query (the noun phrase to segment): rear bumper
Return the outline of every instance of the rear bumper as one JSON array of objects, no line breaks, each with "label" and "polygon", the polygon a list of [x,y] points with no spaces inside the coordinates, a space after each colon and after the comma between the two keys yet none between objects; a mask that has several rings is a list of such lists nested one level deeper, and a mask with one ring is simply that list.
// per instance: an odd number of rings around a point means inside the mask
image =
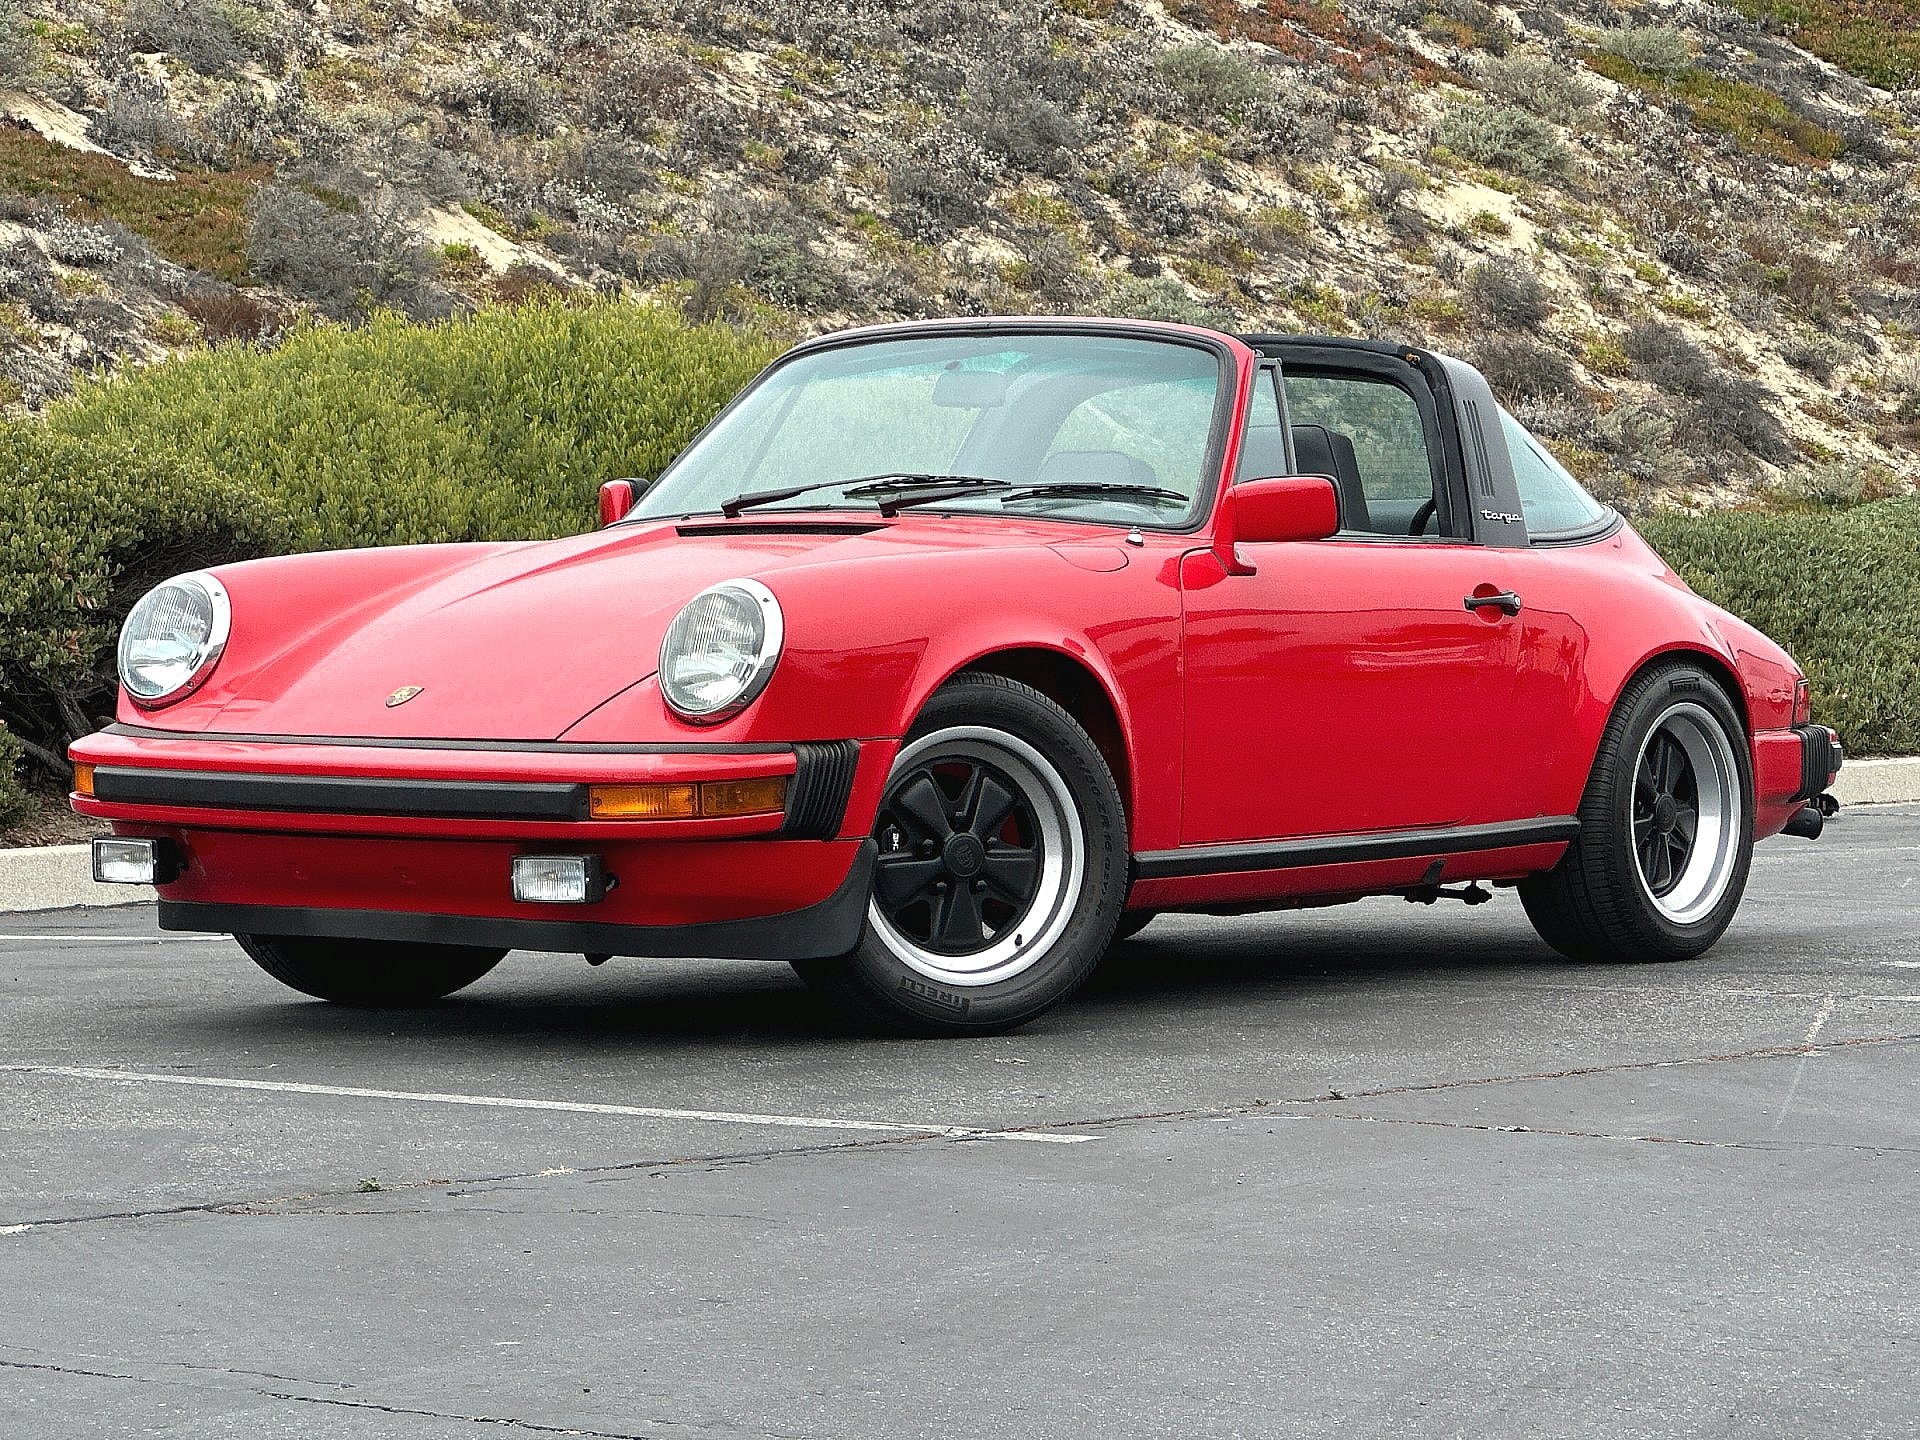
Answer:
[{"label": "rear bumper", "polygon": [[1762,732],[1754,739],[1754,762],[1756,839],[1786,832],[1812,839],[1818,836],[1824,819],[1838,807],[1826,793],[1844,764],[1844,749],[1836,732],[1823,725],[1800,724],[1786,730]]}]

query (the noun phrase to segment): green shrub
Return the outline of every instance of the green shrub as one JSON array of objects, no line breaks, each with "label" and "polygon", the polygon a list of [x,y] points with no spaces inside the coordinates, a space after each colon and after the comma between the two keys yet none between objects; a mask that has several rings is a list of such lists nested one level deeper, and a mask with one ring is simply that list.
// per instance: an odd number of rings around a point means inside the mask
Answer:
[{"label": "green shrub", "polygon": [[1602,32],[1597,42],[1601,50],[1624,61],[1642,71],[1658,75],[1677,75],[1692,64],[1692,47],[1686,35],[1672,26],[1655,25],[1623,27]]},{"label": "green shrub", "polygon": [[1178,97],[1185,112],[1200,120],[1243,118],[1251,108],[1273,95],[1273,86],[1265,75],[1235,53],[1205,42],[1178,46],[1162,52],[1154,59],[1154,76]]},{"label": "green shrub", "polygon": [[728,328],[690,326],[666,308],[615,302],[571,306],[547,302],[423,326],[387,314],[358,329],[307,326],[268,351],[231,344],[95,383],[49,409],[46,425],[60,435],[113,442],[227,476],[293,516],[284,549],[562,535],[591,525],[596,487],[607,478],[656,475],[698,428],[771,356],[773,346]]},{"label": "green shrub", "polygon": [[1546,53],[1528,52],[1491,60],[1480,73],[1481,84],[1488,93],[1557,124],[1574,126],[1589,118],[1598,100],[1593,85]]},{"label": "green shrub", "polygon": [[152,452],[102,441],[84,442],[51,433],[33,422],[0,425],[0,500],[10,520],[0,531],[0,719],[16,738],[12,754],[0,758],[0,782],[12,774],[10,762],[23,747],[45,776],[61,769],[65,741],[93,730],[95,718],[109,708],[114,687],[112,650],[120,620],[142,592],[172,574],[285,548],[294,529],[284,512],[233,480]]},{"label": "green shrub", "polygon": [[1468,160],[1530,178],[1548,178],[1563,174],[1570,165],[1569,153],[1551,124],[1508,103],[1459,102],[1449,106],[1436,124],[1435,141]]},{"label": "green shrub", "polygon": [[1904,497],[1822,514],[1719,513],[1700,517],[1660,515],[1638,522],[1645,536],[1698,592],[1756,625],[1792,652],[1813,682],[1815,718],[1838,728],[1852,754],[1920,754],[1920,578],[1912,561],[1920,551],[1920,499]]},{"label": "green shrub", "polygon": [[28,796],[20,774],[20,763],[23,753],[13,734],[0,727],[0,830],[22,818],[29,808]]}]

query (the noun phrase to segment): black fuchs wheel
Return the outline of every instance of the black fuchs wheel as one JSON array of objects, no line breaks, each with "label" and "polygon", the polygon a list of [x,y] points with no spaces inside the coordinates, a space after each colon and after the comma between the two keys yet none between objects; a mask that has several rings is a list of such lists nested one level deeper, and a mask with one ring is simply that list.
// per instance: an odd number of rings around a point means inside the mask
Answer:
[{"label": "black fuchs wheel", "polygon": [[858,948],[845,958],[796,964],[799,974],[869,1023],[892,1031],[932,1035],[981,1035],[1024,1024],[1067,997],[1087,976],[1111,941],[1125,896],[1129,864],[1124,809],[1112,775],[1094,743],[1063,709],[1032,688],[993,674],[964,674],[937,693],[909,732],[890,776],[873,832],[879,847],[865,933]]},{"label": "black fuchs wheel", "polygon": [[1723,690],[1694,665],[1660,667],[1636,679],[1621,698],[1608,724],[1580,809],[1580,833],[1554,870],[1521,882],[1519,889],[1527,913],[1542,939],[1569,958],[1599,961],[1666,961],[1692,958],[1710,948],[1729,926],[1744,891],[1753,846],[1753,787],[1745,725]]},{"label": "black fuchs wheel", "polygon": [[235,934],[234,939],[266,973],[299,992],[339,1004],[369,1008],[407,1007],[427,1004],[470,985],[491,971],[508,952],[502,949],[387,941]]}]

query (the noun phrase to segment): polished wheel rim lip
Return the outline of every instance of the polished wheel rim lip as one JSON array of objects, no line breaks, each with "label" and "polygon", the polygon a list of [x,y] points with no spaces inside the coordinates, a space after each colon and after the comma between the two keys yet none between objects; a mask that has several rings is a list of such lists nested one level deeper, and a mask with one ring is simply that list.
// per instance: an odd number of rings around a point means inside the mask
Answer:
[{"label": "polished wheel rim lip", "polygon": [[1007,922],[983,931],[981,947],[970,950],[936,948],[902,928],[882,905],[878,889],[868,904],[870,929],[897,959],[923,977],[953,987],[978,987],[1005,981],[1026,971],[1052,949],[1068,927],[1086,881],[1085,832],[1074,797],[1064,778],[1041,752],[1016,736],[984,726],[957,726],[937,731],[908,744],[895,761],[876,834],[883,846],[881,863],[885,864],[887,818],[905,785],[936,763],[979,766],[1011,783],[1030,823],[1037,871],[1025,903]]},{"label": "polished wheel rim lip", "polygon": [[1717,717],[1696,702],[1684,701],[1667,708],[1650,728],[1636,755],[1629,808],[1636,873],[1644,894],[1664,917],[1677,924],[1697,923],[1721,902],[1733,878],[1744,827],[1744,796],[1731,739]]}]

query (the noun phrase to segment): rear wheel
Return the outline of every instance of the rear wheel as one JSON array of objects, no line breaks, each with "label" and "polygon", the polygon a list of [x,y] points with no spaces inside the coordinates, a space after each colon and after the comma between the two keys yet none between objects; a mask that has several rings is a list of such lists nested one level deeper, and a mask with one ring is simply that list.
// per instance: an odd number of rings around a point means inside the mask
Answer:
[{"label": "rear wheel", "polygon": [[387,941],[235,934],[238,944],[267,974],[302,993],[344,1005],[371,1008],[404,1007],[426,1004],[466,987],[492,970],[507,952],[502,949]]},{"label": "rear wheel", "polygon": [[1691,958],[1712,946],[1729,926],[1744,891],[1753,845],[1752,777],[1744,727],[1731,701],[1713,680],[1691,664],[1653,670],[1632,683],[1609,722],[1581,807],[1579,835],[1554,870],[1522,882],[1519,891],[1528,916],[1543,939],[1569,958],[1606,961],[1661,961]]},{"label": "rear wheel", "polygon": [[848,957],[795,964],[803,978],[879,1028],[923,1034],[984,1034],[1023,1024],[1061,1001],[1085,979],[1113,936],[1127,885],[1126,823],[1117,789],[1099,750],[1065,711],[1035,690],[995,674],[960,675],[929,702],[895,761],[876,821],[874,889],[861,945]]}]

